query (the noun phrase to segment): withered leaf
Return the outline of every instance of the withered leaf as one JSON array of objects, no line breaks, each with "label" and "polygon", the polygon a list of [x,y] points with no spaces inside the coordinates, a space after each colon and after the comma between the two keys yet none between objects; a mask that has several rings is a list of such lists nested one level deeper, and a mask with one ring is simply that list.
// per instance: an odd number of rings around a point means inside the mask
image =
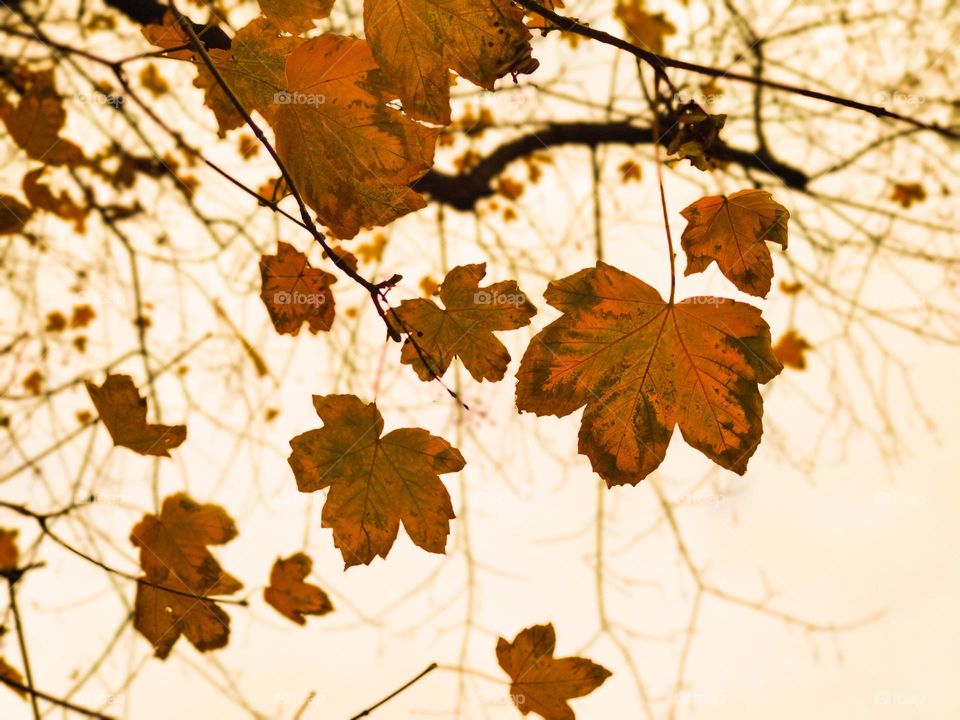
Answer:
[{"label": "withered leaf", "polygon": [[147,412],[146,399],[141,397],[131,377],[127,375],[108,374],[105,382],[99,387],[88,381],[84,384],[115,445],[126,447],[142,455],[169,456],[169,451],[181,445],[186,440],[186,428],[183,424],[172,426],[146,423]]},{"label": "withered leaf", "polygon": [[450,68],[474,84],[492,91],[496,79],[515,69],[518,57],[529,57],[531,35],[523,23],[524,12],[506,0],[364,0],[364,21],[365,33],[375,57],[392,87],[396,87],[405,112],[415,118],[443,125],[450,124]]},{"label": "withered leaf", "polygon": [[450,521],[455,517],[449,495],[438,475],[458,471],[466,464],[460,452],[444,440],[418,428],[396,429],[381,437],[384,422],[374,403],[365,404],[354,395],[313,396],[314,406],[325,427],[302,433],[290,441],[292,452],[288,460],[301,493],[329,489],[321,515],[322,526],[333,529],[334,544],[340,549],[346,567],[369,563],[377,556],[385,558],[396,538],[401,521],[412,542],[431,553],[444,553]]},{"label": "withered leaf", "polygon": [[49,165],[63,165],[76,166],[85,161],[80,148],[70,141],[60,137],[60,132],[65,124],[66,114],[61,95],[56,91],[53,69],[22,73],[25,90],[16,105],[0,100],[0,115],[12,139],[31,159],[41,161]]},{"label": "withered leaf", "polygon": [[282,30],[297,35],[314,28],[314,20],[326,18],[330,13],[335,0],[258,0],[264,15]]},{"label": "withered leaf", "polygon": [[514,703],[524,716],[533,711],[547,720],[575,720],[575,713],[568,703],[569,699],[587,695],[605,682],[613,673],[588,659],[578,657],[554,658],[556,639],[553,624],[531,626],[521,631],[511,643],[502,637],[498,639],[496,650],[497,658],[501,668],[511,677],[510,696]]},{"label": "withered leaf", "polygon": [[479,283],[486,273],[485,263],[454,267],[448,274],[439,288],[439,296],[444,305],[442,309],[432,300],[419,298],[403,301],[393,312],[394,324],[400,332],[408,335],[401,352],[401,361],[412,366],[421,380],[427,381],[443,375],[454,357],[459,357],[475,380],[502,380],[511,357],[505,346],[493,335],[494,331],[510,330],[528,325],[536,309],[514,281],[504,281],[480,288]]},{"label": "withered leaf", "polygon": [[748,189],[725,196],[705,196],[680,212],[689,222],[681,237],[681,244],[687,256],[686,275],[704,271],[714,260],[723,274],[741,291],[764,298],[770,290],[773,273],[772,258],[766,242],[778,243],[786,250],[789,212],[772,198],[768,190]]},{"label": "withered leaf", "polygon": [[325,592],[315,585],[303,582],[312,570],[312,559],[301,551],[285,559],[278,558],[274,564],[270,576],[270,584],[264,591],[264,599],[280,613],[294,622],[301,625],[306,623],[305,615],[324,615],[334,610],[333,605]]},{"label": "withered leaf", "polygon": [[261,282],[261,296],[277,332],[283,334],[297,335],[305,321],[311,334],[330,330],[335,316],[335,302],[330,286],[338,280],[335,275],[311,266],[306,256],[287,243],[278,241],[277,255],[263,255],[260,260]]},{"label": "withered leaf", "polygon": [[224,571],[206,546],[227,543],[238,534],[234,522],[220,506],[210,504],[200,505],[184,493],[177,493],[164,499],[159,517],[148,513],[133,529],[129,540],[140,549],[140,562],[147,584],[139,581],[135,606],[134,625],[154,646],[155,656],[165,659],[182,633],[201,652],[226,646],[229,636],[229,616],[208,596],[229,595],[241,589],[242,583]]},{"label": "withered leaf", "polygon": [[518,370],[517,407],[541,415],[565,416],[586,405],[579,435],[579,452],[590,458],[593,469],[610,485],[639,483],[663,461],[674,427],[679,425],[684,440],[721,466],[743,475],[762,434],[762,399],[757,385],[775,377],[783,368],[771,350],[769,329],[757,307],[720,297],[694,297],[672,304],[664,301],[654,288],[626,273],[602,262],[550,284],[545,294],[548,303],[564,313],[531,341]]}]

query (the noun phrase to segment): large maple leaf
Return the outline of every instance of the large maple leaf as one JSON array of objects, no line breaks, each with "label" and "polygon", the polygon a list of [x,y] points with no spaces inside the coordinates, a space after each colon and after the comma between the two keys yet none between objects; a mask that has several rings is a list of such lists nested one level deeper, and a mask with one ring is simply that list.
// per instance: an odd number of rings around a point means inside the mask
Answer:
[{"label": "large maple leaf", "polygon": [[550,284],[545,294],[549,304],[565,313],[539,333],[530,343],[518,371],[517,408],[543,415],[565,416],[586,404],[579,435],[579,451],[590,459],[593,468],[609,485],[636,484],[662,463],[675,425],[679,426],[684,440],[721,466],[742,474],[762,435],[762,399],[757,385],[775,377],[783,368],[771,350],[770,332],[757,307],[724,298],[695,296],[677,303],[666,303],[655,289],[625,272],[602,263]]},{"label": "large maple leaf", "polygon": [[278,242],[277,255],[263,255],[260,260],[261,282],[261,296],[277,332],[283,334],[297,335],[303,323],[307,322],[310,333],[330,330],[335,316],[335,301],[330,285],[338,280],[335,275],[311,266],[305,256],[288,243]]},{"label": "large maple leaf", "polygon": [[423,299],[404,300],[393,312],[399,331],[415,336],[416,347],[409,336],[402,347],[401,362],[412,365],[420,379],[426,381],[443,375],[454,357],[459,357],[474,379],[498,381],[503,378],[510,360],[506,347],[493,335],[494,331],[510,330],[528,325],[536,310],[514,281],[504,281],[480,288],[479,281],[484,277],[486,264],[457,266],[449,272],[437,291],[444,305],[443,310],[431,300]]},{"label": "large maple leaf", "polygon": [[723,274],[741,291],[764,298],[770,290],[773,273],[772,258],[766,242],[778,243],[786,250],[789,212],[765,190],[749,189],[726,196],[713,196],[703,197],[680,212],[689,222],[681,237],[682,246],[687,255],[686,275],[702,272],[715,260]]},{"label": "large maple leaf", "polygon": [[353,395],[313,396],[314,406],[325,427],[306,432],[292,439],[289,461],[301,493],[329,489],[321,515],[322,526],[332,528],[334,543],[340,549],[346,567],[369,563],[378,555],[385,558],[396,539],[401,521],[412,542],[429,552],[444,553],[450,520],[455,517],[448,493],[438,474],[460,471],[466,464],[460,452],[446,441],[418,428],[396,429],[383,436],[383,419],[374,403],[366,404]]},{"label": "large maple leaf", "polygon": [[519,58],[529,57],[531,35],[523,23],[524,12],[506,0],[364,0],[364,29],[375,58],[399,94],[405,112],[418,119],[444,125],[450,123],[450,68],[474,84],[492,90],[495,80],[513,69]]},{"label": "large maple leaf", "polygon": [[602,684],[613,673],[586,658],[570,657],[557,659],[553,657],[556,643],[555,631],[552,624],[532,626],[521,631],[511,643],[500,637],[496,649],[497,658],[501,668],[511,677],[510,696],[514,703],[524,716],[534,711],[547,720],[575,720],[575,714],[566,700],[587,695]]},{"label": "large maple leaf", "polygon": [[108,431],[115,445],[126,447],[142,455],[169,456],[169,450],[177,447],[186,440],[186,427],[182,425],[172,426],[146,423],[147,409],[146,400],[142,398],[130,376],[110,374],[100,387],[88,381],[85,385],[101,419]]},{"label": "large maple leaf", "polygon": [[138,582],[134,614],[134,627],[153,643],[155,655],[161,659],[166,658],[181,633],[201,652],[226,646],[229,635],[229,616],[214,602],[203,597],[232,594],[243,586],[238,580],[224,571],[206,546],[225,543],[236,537],[237,531],[234,522],[221,507],[212,504],[200,505],[182,492],[165,498],[159,516],[148,514],[132,529],[130,540],[140,551],[140,562],[146,582]]}]

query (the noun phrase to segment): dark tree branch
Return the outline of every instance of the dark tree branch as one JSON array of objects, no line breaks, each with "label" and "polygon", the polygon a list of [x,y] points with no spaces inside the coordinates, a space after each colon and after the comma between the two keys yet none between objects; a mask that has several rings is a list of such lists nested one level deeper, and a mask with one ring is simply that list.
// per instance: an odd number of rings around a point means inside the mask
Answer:
[{"label": "dark tree branch", "polygon": [[[478,200],[494,195],[492,181],[513,161],[551,147],[565,145],[580,145],[591,148],[606,144],[651,144],[653,140],[653,129],[624,122],[573,122],[569,123],[552,123],[539,130],[505,143],[484,158],[470,170],[456,175],[451,175],[432,169],[411,187],[427,194],[434,200],[460,210],[470,210]],[[808,178],[804,172],[775,158],[767,151],[762,150],[754,152],[729,146],[721,141],[714,144],[709,150],[711,158],[764,172],[777,178],[788,187],[799,190],[806,190]],[[665,145],[669,144],[671,136],[668,132],[660,141]]]}]

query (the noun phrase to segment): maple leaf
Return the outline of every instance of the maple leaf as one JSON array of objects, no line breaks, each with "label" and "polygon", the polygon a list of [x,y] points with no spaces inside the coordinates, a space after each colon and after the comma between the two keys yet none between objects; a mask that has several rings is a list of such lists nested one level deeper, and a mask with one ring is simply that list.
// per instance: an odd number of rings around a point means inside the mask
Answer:
[{"label": "maple leaf", "polygon": [[25,88],[16,106],[0,100],[0,116],[13,140],[30,158],[51,165],[63,165],[76,166],[84,161],[83,152],[73,143],[59,136],[65,123],[66,115],[61,96],[55,88],[53,69],[37,72],[24,72],[23,84]]},{"label": "maple leaf", "polygon": [[443,125],[450,124],[450,68],[469,81],[488,90],[493,90],[495,80],[518,67],[518,62],[530,56],[530,33],[523,23],[524,12],[506,0],[364,0],[364,28],[374,56],[391,84],[397,90],[405,112],[417,119]]},{"label": "maple leaf", "polygon": [[46,168],[41,167],[26,174],[23,179],[22,186],[26,198],[35,210],[44,210],[52,213],[66,220],[72,221],[76,232],[80,233],[84,232],[88,208],[78,205],[66,192],[54,193],[49,186],[41,183],[40,179]]},{"label": "maple leaf", "polygon": [[305,615],[324,615],[334,610],[333,606],[327,595],[317,586],[303,582],[312,570],[312,559],[304,553],[297,553],[286,559],[277,559],[272,568],[270,576],[270,584],[264,591],[264,599],[280,613],[294,622],[301,625],[306,623]]},{"label": "maple leaf", "polygon": [[97,410],[115,445],[126,447],[142,455],[169,456],[169,450],[180,446],[186,440],[186,427],[182,425],[171,426],[146,423],[146,400],[141,397],[131,377],[127,375],[108,374],[105,382],[99,387],[87,380],[85,386]]},{"label": "maple leaf", "polygon": [[314,406],[325,427],[300,434],[290,441],[292,452],[288,460],[301,492],[312,492],[329,488],[321,515],[321,526],[333,529],[334,543],[341,551],[346,567],[369,563],[378,555],[385,558],[396,538],[401,522],[413,542],[428,552],[444,553],[450,520],[455,517],[450,498],[438,475],[462,470],[465,462],[459,451],[444,440],[418,428],[396,429],[383,436],[383,419],[374,403],[365,404],[354,395],[313,396]]},{"label": "maple leaf", "polygon": [[314,20],[322,19],[329,16],[335,0],[258,0],[264,15],[279,28],[294,35],[300,34],[314,27]]},{"label": "maple leaf", "polygon": [[783,249],[787,249],[787,227],[789,212],[772,198],[768,190],[748,189],[725,196],[709,196],[701,198],[680,212],[689,222],[681,237],[681,244],[687,255],[686,275],[702,272],[715,260],[723,274],[741,291],[764,298],[770,290],[773,273],[772,258],[766,242],[779,243]]},{"label": "maple leaf", "polygon": [[16,669],[7,663],[5,659],[0,656],[0,676],[17,684],[15,685],[5,683],[9,688],[23,699],[27,699],[27,694],[24,683],[24,679],[21,673]]},{"label": "maple leaf", "polygon": [[314,334],[330,330],[335,316],[335,304],[330,285],[338,280],[335,275],[311,266],[305,256],[288,243],[278,242],[277,255],[263,255],[260,260],[261,282],[261,296],[277,332],[283,334],[297,335],[303,323],[307,321],[309,331]]},{"label": "maple leaf", "polygon": [[33,210],[25,205],[15,198],[9,195],[4,194],[0,194],[0,235],[13,234],[21,232],[26,224],[32,216]]},{"label": "maple leaf", "polygon": [[164,499],[159,516],[147,513],[133,529],[129,540],[140,549],[140,563],[149,584],[138,582],[134,619],[134,627],[153,643],[156,657],[165,659],[182,633],[201,652],[226,646],[229,635],[229,616],[208,596],[232,594],[243,587],[238,580],[224,571],[206,546],[226,543],[238,535],[234,522],[221,507],[212,504],[200,505],[184,493],[177,493]]},{"label": "maple leaf", "polygon": [[650,13],[646,11],[644,0],[620,0],[615,7],[614,13],[630,35],[630,41],[637,45],[658,55],[663,55],[665,38],[676,33],[676,28],[666,17],[664,13]]},{"label": "maple leaf", "polygon": [[806,360],[805,353],[812,348],[808,341],[793,328],[784,333],[773,347],[773,352],[781,363],[786,367],[802,370],[806,368]]},{"label": "maple leaf", "polygon": [[510,330],[528,325],[536,310],[514,281],[504,281],[480,288],[479,283],[486,273],[486,263],[457,266],[449,272],[439,288],[439,296],[444,305],[443,310],[431,300],[421,298],[402,301],[399,307],[393,310],[393,320],[399,331],[408,335],[401,352],[401,363],[412,365],[421,380],[428,381],[443,375],[454,357],[459,357],[475,380],[502,380],[511,357],[505,346],[493,335],[494,331]]},{"label": "maple leaf", "polygon": [[568,703],[569,699],[587,695],[601,685],[612,675],[610,671],[588,659],[578,657],[554,658],[556,639],[553,624],[531,626],[521,631],[511,643],[499,637],[496,649],[497,658],[501,668],[511,677],[510,697],[523,715],[533,712],[537,713],[547,720],[575,720],[575,714]]},{"label": "maple leaf", "polygon": [[565,313],[532,339],[517,373],[517,407],[541,415],[565,416],[586,404],[579,435],[579,452],[590,458],[593,469],[610,485],[637,484],[663,462],[674,427],[678,425],[685,441],[721,466],[743,475],[762,434],[762,399],[757,386],[775,377],[783,369],[770,348],[770,330],[756,307],[724,298],[692,297],[677,303],[666,303],[654,288],[625,272],[598,261],[596,268],[587,268],[561,280],[551,282],[544,296],[549,304]]}]

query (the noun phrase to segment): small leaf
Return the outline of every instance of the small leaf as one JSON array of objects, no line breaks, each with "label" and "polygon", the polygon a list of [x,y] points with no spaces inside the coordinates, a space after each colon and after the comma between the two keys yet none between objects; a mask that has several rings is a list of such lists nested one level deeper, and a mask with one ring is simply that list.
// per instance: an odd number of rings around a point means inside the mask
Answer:
[{"label": "small leaf", "polygon": [[17,569],[19,560],[19,551],[16,539],[19,532],[15,529],[10,529],[0,528],[0,571],[9,571]]},{"label": "small leaf", "polygon": [[723,274],[741,291],[764,298],[770,290],[773,273],[772,258],[766,242],[779,243],[783,249],[787,249],[787,225],[790,213],[765,190],[750,189],[737,192],[729,196],[706,196],[681,211],[688,224],[681,237],[682,246],[687,255],[686,275],[704,271],[714,260]]},{"label": "small leaf", "polygon": [[313,492],[329,488],[321,515],[322,527],[332,528],[334,543],[341,551],[346,567],[369,563],[377,556],[386,557],[396,538],[401,521],[414,544],[429,552],[444,553],[449,529],[449,521],[455,517],[449,495],[438,475],[462,470],[465,462],[459,451],[444,440],[418,428],[396,429],[382,437],[383,419],[374,403],[365,404],[354,395],[313,396],[314,406],[325,427],[302,433],[290,441],[292,452],[288,460],[301,492]]},{"label": "small leaf", "polygon": [[[19,671],[8,664],[4,658],[0,657],[0,676],[12,681],[17,684],[25,687],[23,676]],[[8,688],[25,700],[28,696],[26,691],[21,687],[15,687],[11,685],[7,685]]]},{"label": "small leaf", "polygon": [[304,553],[297,553],[286,559],[277,559],[273,566],[270,576],[270,585],[264,591],[264,599],[280,613],[294,622],[301,625],[306,623],[305,615],[324,615],[334,610],[333,606],[327,595],[317,586],[303,582],[312,570],[312,559]]},{"label": "small leaf", "polygon": [[59,134],[65,123],[66,115],[61,96],[55,88],[53,69],[34,73],[23,71],[25,90],[16,106],[0,100],[0,115],[12,139],[31,159],[41,161],[49,165],[60,165],[77,166],[85,160],[80,148]]},{"label": "small leaf", "polygon": [[89,381],[84,384],[115,445],[126,447],[142,455],[169,456],[169,451],[181,445],[186,440],[186,427],[182,425],[170,426],[146,423],[147,408],[145,399],[141,397],[130,376],[109,374],[103,385],[99,387]]},{"label": "small leaf", "polygon": [[510,697],[523,715],[534,712],[540,715],[546,720],[575,720],[576,715],[568,703],[569,699],[587,695],[605,682],[613,673],[588,659],[576,657],[554,658],[556,639],[553,624],[531,626],[521,631],[511,643],[499,637],[496,649],[497,658],[501,668],[511,677]]},{"label": "small leaf", "polygon": [[494,331],[510,330],[528,325],[536,310],[514,281],[505,281],[480,288],[479,281],[484,277],[486,264],[461,265],[450,271],[439,288],[439,296],[445,307],[441,309],[431,299],[404,300],[394,312],[393,320],[399,331],[408,335],[401,352],[401,363],[412,365],[420,380],[427,381],[443,375],[454,357],[459,357],[475,380],[501,381],[511,358],[505,346],[493,335]]},{"label": "small leaf", "polygon": [[644,0],[620,0],[615,7],[614,14],[621,22],[627,32],[627,40],[636,45],[657,54],[663,55],[665,38],[676,33],[676,28],[666,17],[664,13],[650,13],[646,11]]},{"label": "small leaf", "polygon": [[813,348],[808,341],[794,329],[790,329],[782,335],[773,347],[773,352],[781,363],[786,367],[802,370],[806,369],[806,361],[805,352]]},{"label": "small leaf", "polygon": [[330,330],[335,316],[335,304],[330,285],[337,281],[336,276],[320,269],[312,267],[305,256],[288,243],[278,242],[277,255],[263,255],[260,260],[261,282],[261,296],[277,332],[281,334],[297,335],[305,321],[311,334]]},{"label": "small leaf", "polygon": [[926,198],[926,193],[922,184],[914,182],[910,183],[895,183],[892,189],[890,199],[903,207],[908,210],[915,202],[923,202]]},{"label": "small leaf", "polygon": [[783,369],[771,350],[769,329],[757,307],[719,297],[692,297],[676,303],[665,302],[656,290],[640,280],[603,262],[550,284],[544,297],[564,314],[531,340],[517,374],[517,407],[541,415],[565,416],[585,405],[579,436],[579,452],[590,458],[593,469],[610,485],[637,484],[662,463],[674,428],[678,425],[686,442],[723,467],[743,475],[762,434],[763,403],[757,384],[768,382]]},{"label": "small leaf", "polygon": [[207,549],[207,545],[224,544],[238,535],[234,522],[221,507],[213,504],[200,505],[183,492],[166,497],[159,516],[148,514],[132,529],[130,540],[140,550],[140,563],[147,581],[154,585],[138,583],[134,620],[134,627],[153,643],[155,656],[165,659],[181,633],[201,652],[226,646],[229,635],[229,616],[207,596],[233,594],[243,587],[238,580],[224,571]]}]

